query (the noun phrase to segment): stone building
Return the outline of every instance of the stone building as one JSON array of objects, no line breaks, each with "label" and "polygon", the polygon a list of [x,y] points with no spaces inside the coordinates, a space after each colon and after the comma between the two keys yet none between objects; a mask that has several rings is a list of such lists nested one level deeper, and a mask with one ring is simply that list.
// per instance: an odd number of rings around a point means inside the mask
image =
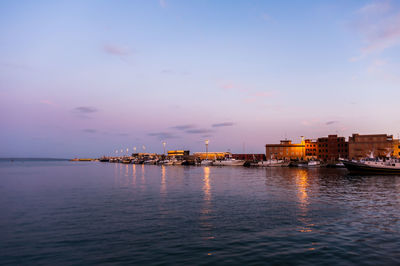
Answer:
[{"label": "stone building", "polygon": [[290,140],[282,140],[281,139],[280,144],[269,144],[265,145],[266,151],[266,159],[275,159],[296,160],[301,160],[305,159],[305,142],[302,138],[302,140],[300,144],[295,144]]},{"label": "stone building", "polygon": [[381,134],[375,134],[365,135],[353,134],[349,139],[349,159],[359,159],[372,156],[375,157],[384,157],[396,155],[394,150],[395,146],[398,141],[393,139],[393,135]]}]

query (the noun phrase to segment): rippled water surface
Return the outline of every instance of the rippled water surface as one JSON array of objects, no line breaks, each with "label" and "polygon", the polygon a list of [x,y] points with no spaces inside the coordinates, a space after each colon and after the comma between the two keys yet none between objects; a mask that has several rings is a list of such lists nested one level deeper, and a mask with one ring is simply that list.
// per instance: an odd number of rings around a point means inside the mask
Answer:
[{"label": "rippled water surface", "polygon": [[131,264],[140,265],[177,264],[194,265],[201,264],[346,265],[400,265],[400,176],[348,176],[345,169],[313,169],[271,168],[154,166],[116,164],[93,162],[0,162],[0,264]]}]

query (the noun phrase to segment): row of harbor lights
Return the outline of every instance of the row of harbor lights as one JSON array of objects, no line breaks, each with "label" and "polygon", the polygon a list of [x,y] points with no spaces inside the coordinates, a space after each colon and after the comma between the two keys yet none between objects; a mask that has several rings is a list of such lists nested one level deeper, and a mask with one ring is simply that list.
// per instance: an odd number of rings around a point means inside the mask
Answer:
[{"label": "row of harbor lights", "polygon": [[[119,150],[115,150],[116,157],[117,155],[118,157],[118,153],[120,152],[120,155],[122,155],[124,151],[122,148],[120,151]],[[133,153],[136,153],[137,149],[136,147],[133,147]],[[145,144],[144,146],[143,144],[142,148],[145,153],[146,148]],[[129,152],[129,148],[126,149],[126,154],[130,153]]]},{"label": "row of harbor lights", "polygon": [[[206,156],[208,159],[208,148],[209,140],[207,140],[209,139],[205,140],[206,150]],[[167,145],[166,141],[164,141],[162,142],[163,148],[163,153],[165,156],[166,152],[166,143]],[[133,147],[133,153],[136,153],[137,149],[136,147]],[[142,145],[142,148],[145,153],[146,147],[145,145],[144,145]],[[117,149],[115,152],[116,156],[118,156],[118,152],[119,152]],[[121,148],[120,153],[122,155],[124,150],[122,149]],[[126,149],[126,154],[128,154],[129,150],[129,148]]]}]

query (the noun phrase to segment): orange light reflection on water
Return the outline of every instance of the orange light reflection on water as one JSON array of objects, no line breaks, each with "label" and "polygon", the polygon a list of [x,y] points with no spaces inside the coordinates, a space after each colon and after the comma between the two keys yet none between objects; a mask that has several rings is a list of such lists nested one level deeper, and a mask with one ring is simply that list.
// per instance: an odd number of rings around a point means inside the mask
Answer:
[{"label": "orange light reflection on water", "polygon": [[203,186],[204,198],[205,202],[209,202],[211,200],[210,183],[210,178],[209,180],[210,174],[210,168],[208,167],[204,167],[204,176],[203,180],[204,184]]},{"label": "orange light reflection on water", "polygon": [[312,232],[312,227],[315,225],[311,222],[311,218],[308,216],[309,206],[309,194],[308,190],[310,185],[309,182],[309,175],[308,170],[303,169],[299,169],[297,174],[295,178],[295,181],[298,193],[297,194],[299,201],[299,209],[300,211],[298,220],[303,225],[297,230],[300,232]]},{"label": "orange light reflection on water", "polygon": [[132,174],[133,180],[132,178],[132,183],[135,188],[136,184],[136,165],[134,164],[132,164]]},{"label": "orange light reflection on water", "polygon": [[166,192],[166,168],[163,164],[161,167],[161,185],[160,192],[163,196]]}]

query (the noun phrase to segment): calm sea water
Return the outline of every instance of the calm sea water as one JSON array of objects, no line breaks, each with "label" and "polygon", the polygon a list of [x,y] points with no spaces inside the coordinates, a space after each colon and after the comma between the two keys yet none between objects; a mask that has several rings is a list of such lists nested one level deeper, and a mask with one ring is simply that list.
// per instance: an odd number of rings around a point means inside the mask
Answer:
[{"label": "calm sea water", "polygon": [[322,265],[400,265],[400,177],[386,176],[350,177],[344,169],[241,168],[126,165],[94,162],[42,161],[2,161],[0,165],[0,264],[45,264],[49,265],[66,264],[123,264],[146,265],[180,264],[191,265],[209,264]]}]

